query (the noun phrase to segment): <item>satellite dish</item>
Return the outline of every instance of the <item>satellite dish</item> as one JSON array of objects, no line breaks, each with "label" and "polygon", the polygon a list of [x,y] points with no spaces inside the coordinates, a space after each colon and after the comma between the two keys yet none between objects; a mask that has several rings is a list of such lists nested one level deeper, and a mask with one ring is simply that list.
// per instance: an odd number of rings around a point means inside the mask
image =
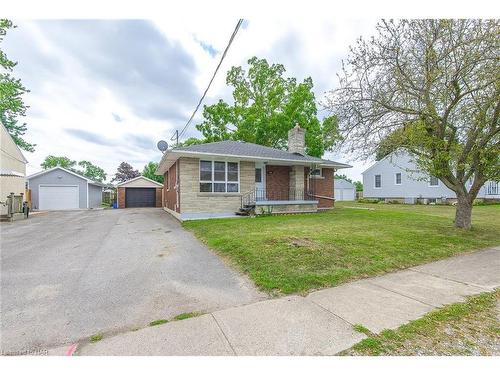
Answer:
[{"label": "satellite dish", "polygon": [[168,143],[166,141],[162,140],[161,140],[157,143],[157,147],[160,151],[165,152],[168,148]]}]

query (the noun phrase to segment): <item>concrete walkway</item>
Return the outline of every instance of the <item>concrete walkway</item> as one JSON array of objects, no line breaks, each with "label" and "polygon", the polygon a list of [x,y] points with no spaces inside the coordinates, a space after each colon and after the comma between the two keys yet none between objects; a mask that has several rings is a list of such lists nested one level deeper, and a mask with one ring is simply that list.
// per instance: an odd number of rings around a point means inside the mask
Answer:
[{"label": "concrete walkway", "polygon": [[[305,297],[290,296],[227,309],[182,321],[178,321],[106,338],[96,343],[81,343],[76,351],[76,355],[332,355],[350,347],[367,336],[353,330],[353,324],[361,324],[376,333],[388,328],[394,328],[420,317],[439,306],[464,300],[464,296],[476,294],[500,287],[500,247],[497,247],[447,259],[374,278],[354,282],[312,293]],[[64,354],[69,350],[68,346],[52,350],[50,354]]]}]

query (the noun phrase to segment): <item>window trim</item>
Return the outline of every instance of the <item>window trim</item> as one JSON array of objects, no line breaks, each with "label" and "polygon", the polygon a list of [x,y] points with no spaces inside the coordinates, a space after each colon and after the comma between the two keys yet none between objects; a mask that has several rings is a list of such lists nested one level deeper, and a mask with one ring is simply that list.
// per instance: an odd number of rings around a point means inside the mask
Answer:
[{"label": "window trim", "polygon": [[167,176],[164,176],[166,181],[166,190],[169,191],[170,191],[170,174],[168,170],[165,174]]},{"label": "window trim", "polygon": [[[239,194],[241,190],[240,183],[240,167],[240,161],[235,161],[215,159],[199,159],[198,180],[199,178],[198,189],[198,193],[209,194]],[[211,180],[201,180],[201,162],[211,162]],[[224,163],[225,169],[225,180],[219,180],[215,181],[215,162],[219,162]],[[237,181],[228,181],[228,163],[234,163],[238,165],[237,172],[238,176]],[[212,191],[208,192],[202,192],[199,185],[203,183],[210,183],[212,186]],[[214,184],[217,183],[221,184],[224,183],[225,187],[224,191],[218,192],[214,191]],[[233,192],[227,192],[227,184],[237,184],[238,190]]]},{"label": "window trim", "polygon": [[[440,182],[439,178],[438,178],[434,176],[429,176],[428,185],[428,187],[434,188],[436,187],[440,187]],[[437,181],[437,185],[431,185],[431,180],[433,177],[436,178]]]},{"label": "window trim", "polygon": [[[309,173],[309,178],[312,179],[322,179],[324,178],[323,173],[323,168],[321,167],[317,168],[311,168],[310,172]],[[319,175],[314,175],[311,173],[315,170],[319,170]]]},{"label": "window trim", "polygon": [[[394,184],[398,186],[401,185],[402,185],[402,173],[400,172],[396,172],[394,175]],[[400,181],[398,184],[397,180],[397,177],[398,173],[400,176]]]},{"label": "window trim", "polygon": [[[254,179],[256,184],[262,184],[263,182],[263,168],[259,166],[260,167],[255,167],[255,174]],[[261,171],[260,172],[260,181],[257,181],[257,170]]]},{"label": "window trim", "polygon": [[[374,189],[382,189],[382,175],[380,174],[375,174],[374,177]],[[380,176],[380,185],[378,188],[376,185],[376,176]]]}]

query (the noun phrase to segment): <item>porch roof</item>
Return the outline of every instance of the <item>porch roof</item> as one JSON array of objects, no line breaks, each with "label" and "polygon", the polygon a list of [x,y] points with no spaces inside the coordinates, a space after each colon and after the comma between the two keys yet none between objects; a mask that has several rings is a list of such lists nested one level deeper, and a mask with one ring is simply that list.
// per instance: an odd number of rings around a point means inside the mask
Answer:
[{"label": "porch roof", "polygon": [[350,165],[307,155],[303,155],[269,147],[246,142],[228,140],[224,141],[193,145],[169,150],[164,154],[157,171],[158,175],[166,172],[171,165],[180,157],[194,157],[198,158],[205,157],[218,157],[233,158],[238,160],[261,161],[275,162],[288,165],[316,165],[320,167],[329,167],[338,169],[351,167]]}]

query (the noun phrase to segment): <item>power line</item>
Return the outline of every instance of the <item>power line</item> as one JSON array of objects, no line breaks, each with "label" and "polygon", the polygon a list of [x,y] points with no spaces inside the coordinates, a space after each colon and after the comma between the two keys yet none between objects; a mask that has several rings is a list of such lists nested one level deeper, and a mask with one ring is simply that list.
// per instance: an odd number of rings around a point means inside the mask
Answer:
[{"label": "power line", "polygon": [[178,140],[184,133],[196,114],[204,99],[218,71],[237,33],[244,19],[239,19],[233,32],[226,47],[216,68],[210,80],[208,85],[198,103],[196,107],[191,116],[180,132],[177,129],[173,136],[172,134],[171,140]]}]

